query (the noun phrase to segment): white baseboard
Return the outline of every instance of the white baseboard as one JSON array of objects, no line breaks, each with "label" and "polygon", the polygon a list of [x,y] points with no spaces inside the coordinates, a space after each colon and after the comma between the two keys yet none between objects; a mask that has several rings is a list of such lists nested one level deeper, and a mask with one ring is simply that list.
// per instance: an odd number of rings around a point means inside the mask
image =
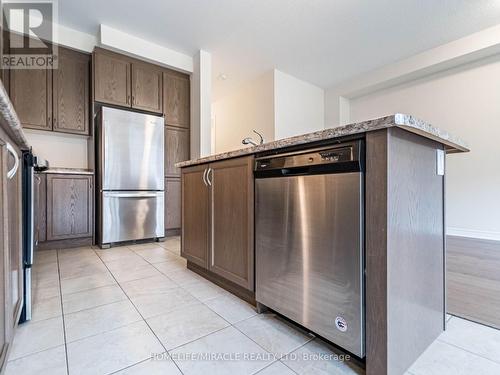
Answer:
[{"label": "white baseboard", "polygon": [[464,237],[474,238],[500,241],[500,232],[486,231],[472,230],[460,228],[449,227],[447,230],[447,235],[450,235]]}]

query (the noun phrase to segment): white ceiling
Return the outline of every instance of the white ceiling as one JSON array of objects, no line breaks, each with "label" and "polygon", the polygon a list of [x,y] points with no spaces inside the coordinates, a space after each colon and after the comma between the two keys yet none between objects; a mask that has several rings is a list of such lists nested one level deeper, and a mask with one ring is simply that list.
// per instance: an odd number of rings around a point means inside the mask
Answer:
[{"label": "white ceiling", "polygon": [[[365,72],[494,25],[500,23],[500,0],[252,0],[59,0],[59,23],[86,33],[96,34],[101,23],[187,54],[194,55],[199,48],[211,52],[213,60],[214,98],[219,98],[237,85],[270,69],[275,68],[325,88]],[[221,73],[228,75],[225,81],[216,78]]]}]

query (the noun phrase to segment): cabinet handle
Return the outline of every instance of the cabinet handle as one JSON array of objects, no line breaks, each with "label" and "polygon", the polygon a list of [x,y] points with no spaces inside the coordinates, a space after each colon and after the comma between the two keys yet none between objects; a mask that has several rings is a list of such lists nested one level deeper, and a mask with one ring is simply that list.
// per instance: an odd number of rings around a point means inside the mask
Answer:
[{"label": "cabinet handle", "polygon": [[208,169],[206,177],[208,185],[209,186],[211,187],[212,186],[213,178],[213,170],[212,168],[208,168]]},{"label": "cabinet handle", "polygon": [[14,177],[17,172],[19,165],[19,158],[16,152],[10,143],[6,143],[6,147],[8,152],[14,157],[14,165],[7,173],[7,178],[10,180]]},{"label": "cabinet handle", "polygon": [[130,95],[127,95],[126,104],[130,104]]},{"label": "cabinet handle", "polygon": [[135,96],[132,95],[132,105],[135,105]]},{"label": "cabinet handle", "polygon": [[205,169],[203,173],[203,177],[202,178],[205,185],[206,186],[208,186],[207,180],[206,178],[208,170],[209,169]]}]

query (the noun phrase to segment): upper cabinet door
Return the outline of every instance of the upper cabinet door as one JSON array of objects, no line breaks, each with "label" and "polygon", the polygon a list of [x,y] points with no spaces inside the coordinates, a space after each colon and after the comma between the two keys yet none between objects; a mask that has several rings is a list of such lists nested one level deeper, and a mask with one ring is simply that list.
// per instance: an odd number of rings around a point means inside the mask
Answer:
[{"label": "upper cabinet door", "polygon": [[89,134],[89,80],[90,56],[85,54],[63,48],[60,48],[58,69],[53,72],[53,130],[55,131],[79,134]]},{"label": "upper cabinet door", "polygon": [[158,68],[150,64],[140,63],[133,62],[132,65],[132,107],[135,108],[158,113],[162,113],[162,71]]},{"label": "upper cabinet door", "polygon": [[94,92],[95,100],[100,102],[130,107],[131,103],[130,72],[131,63],[126,58],[101,50],[96,50],[94,54],[94,73],[95,77]]},{"label": "upper cabinet door", "polygon": [[10,71],[10,98],[17,113],[23,127],[33,129],[52,130],[52,71],[44,69],[14,69]]},{"label": "upper cabinet door", "polygon": [[190,82],[188,76],[172,72],[164,72],[163,79],[164,92],[163,94],[164,104],[165,124],[169,125],[189,128],[190,120]]}]

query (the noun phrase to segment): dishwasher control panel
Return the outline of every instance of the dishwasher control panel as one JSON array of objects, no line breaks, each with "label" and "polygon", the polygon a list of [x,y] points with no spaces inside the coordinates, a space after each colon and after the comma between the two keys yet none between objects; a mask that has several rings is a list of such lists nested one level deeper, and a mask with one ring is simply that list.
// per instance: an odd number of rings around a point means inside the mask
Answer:
[{"label": "dishwasher control panel", "polygon": [[277,170],[287,171],[288,170],[304,170],[311,167],[328,168],[332,169],[341,168],[340,165],[358,163],[361,158],[361,140],[352,142],[312,149],[308,149],[295,152],[262,157],[256,159],[255,168],[255,172],[263,172]]}]

